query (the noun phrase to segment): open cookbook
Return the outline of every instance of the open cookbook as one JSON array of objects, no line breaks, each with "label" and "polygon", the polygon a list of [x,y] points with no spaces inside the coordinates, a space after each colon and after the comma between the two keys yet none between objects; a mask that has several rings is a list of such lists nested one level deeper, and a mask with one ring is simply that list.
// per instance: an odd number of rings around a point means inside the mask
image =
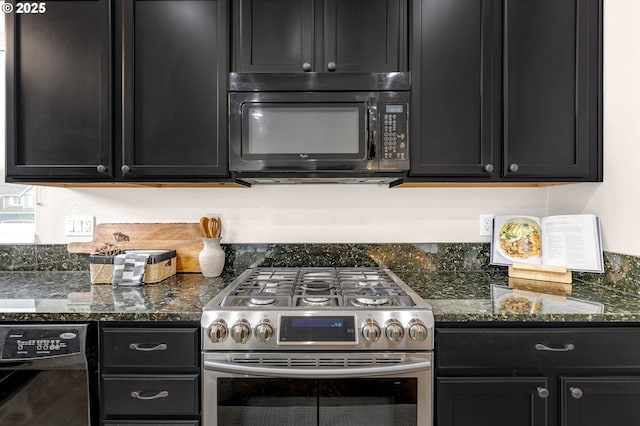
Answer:
[{"label": "open cookbook", "polygon": [[564,266],[569,270],[587,272],[604,272],[601,231],[599,217],[589,214],[579,215],[561,215],[542,217],[507,215],[494,217],[491,245],[491,265],[510,265],[518,263]]}]

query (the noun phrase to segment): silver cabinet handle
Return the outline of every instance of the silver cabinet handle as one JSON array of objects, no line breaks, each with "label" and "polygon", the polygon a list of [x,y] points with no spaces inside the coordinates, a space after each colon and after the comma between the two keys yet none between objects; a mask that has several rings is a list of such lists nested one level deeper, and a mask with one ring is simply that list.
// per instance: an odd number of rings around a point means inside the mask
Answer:
[{"label": "silver cabinet handle", "polygon": [[569,388],[571,396],[575,399],[579,399],[583,396],[583,392],[580,388],[576,388],[572,387],[570,388]]},{"label": "silver cabinet handle", "polygon": [[168,391],[161,391],[155,395],[150,396],[146,397],[141,395],[142,391],[132,391],[131,393],[131,397],[134,398],[141,400],[151,400],[168,397],[169,395]]},{"label": "silver cabinet handle", "polygon": [[121,171],[123,175],[124,175],[130,172],[131,170],[130,166],[126,165],[124,165],[121,167]]},{"label": "silver cabinet handle", "polygon": [[538,387],[537,389],[537,393],[540,398],[544,399],[548,398],[549,394],[549,390],[546,388],[542,387]]},{"label": "silver cabinet handle", "polygon": [[575,346],[572,344],[566,344],[561,348],[553,348],[539,343],[535,345],[535,349],[541,351],[563,352],[567,352],[571,351],[575,349]]},{"label": "silver cabinet handle", "polygon": [[141,346],[144,344],[136,343],[131,343],[128,347],[132,350],[142,351],[145,352],[156,351],[160,351],[167,350],[168,348],[167,344],[162,343],[152,347],[147,347]]},{"label": "silver cabinet handle", "polygon": [[303,71],[307,72],[311,71],[312,66],[311,65],[310,63],[306,62],[302,64]]},{"label": "silver cabinet handle", "polygon": [[509,166],[509,171],[514,172],[514,173],[518,171],[519,169],[519,168],[518,164],[514,163]]},{"label": "silver cabinet handle", "polygon": [[492,173],[494,169],[494,166],[491,164],[486,164],[484,167],[484,171],[488,173]]},{"label": "silver cabinet handle", "polygon": [[107,169],[104,165],[101,164],[96,167],[98,173],[105,173]]},{"label": "silver cabinet handle", "polygon": [[335,71],[337,66],[336,67],[336,63],[332,61],[327,64],[327,69],[330,71]]}]

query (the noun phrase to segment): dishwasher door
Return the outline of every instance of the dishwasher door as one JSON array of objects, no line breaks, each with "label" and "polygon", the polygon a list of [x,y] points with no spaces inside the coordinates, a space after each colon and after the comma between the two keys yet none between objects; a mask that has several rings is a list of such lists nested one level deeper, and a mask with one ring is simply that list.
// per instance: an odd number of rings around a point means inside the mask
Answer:
[{"label": "dishwasher door", "polygon": [[30,324],[0,324],[0,425],[25,426],[86,426],[91,424],[89,396],[89,381],[87,357],[85,356],[87,325]]}]

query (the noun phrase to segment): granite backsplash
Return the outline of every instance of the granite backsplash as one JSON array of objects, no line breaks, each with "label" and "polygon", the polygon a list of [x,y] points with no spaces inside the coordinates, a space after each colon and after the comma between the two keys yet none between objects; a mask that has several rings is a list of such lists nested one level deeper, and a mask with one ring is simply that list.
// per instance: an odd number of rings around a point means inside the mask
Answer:
[{"label": "granite backsplash", "polygon": [[[490,243],[433,243],[415,244],[403,243],[401,244],[230,244],[222,246],[227,254],[225,267],[226,273],[237,274],[248,268],[254,267],[287,266],[379,266],[399,271],[468,271],[499,270],[504,268],[489,265]],[[89,269],[89,257],[85,254],[73,254],[68,252],[66,245],[0,245],[0,271],[81,271]],[[609,286],[640,294],[640,257],[604,252],[605,274],[577,273],[576,278]]]}]

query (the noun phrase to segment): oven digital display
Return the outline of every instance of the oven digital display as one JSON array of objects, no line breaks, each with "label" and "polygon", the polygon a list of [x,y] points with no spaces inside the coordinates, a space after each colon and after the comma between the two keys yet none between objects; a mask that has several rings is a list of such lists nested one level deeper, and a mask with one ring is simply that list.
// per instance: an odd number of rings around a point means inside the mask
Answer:
[{"label": "oven digital display", "polygon": [[282,316],[280,320],[280,342],[335,342],[356,343],[355,326],[355,320],[353,316]]}]

